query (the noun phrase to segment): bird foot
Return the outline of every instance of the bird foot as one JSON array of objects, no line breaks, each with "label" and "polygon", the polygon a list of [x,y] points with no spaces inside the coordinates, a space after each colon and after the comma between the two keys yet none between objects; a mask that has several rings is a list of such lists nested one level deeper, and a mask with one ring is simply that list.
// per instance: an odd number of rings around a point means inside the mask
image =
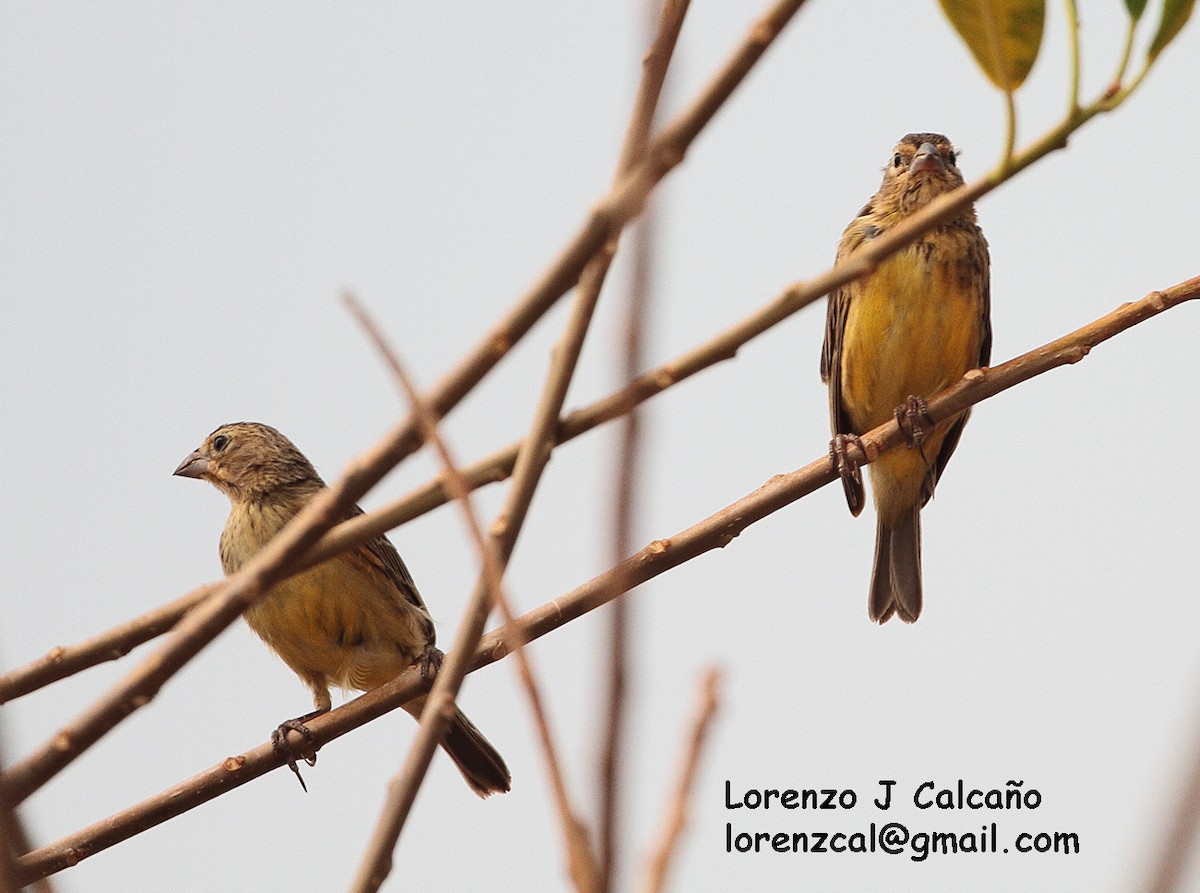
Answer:
[{"label": "bird foot", "polygon": [[418,668],[423,679],[435,678],[441,667],[445,655],[435,645],[428,645],[414,661]]},{"label": "bird foot", "polygon": [[[307,787],[298,768],[298,759],[302,760],[310,766],[315,766],[319,744],[314,735],[304,723],[328,711],[318,710],[283,722],[272,732],[271,741],[276,754],[283,759],[297,778],[306,793]],[[288,740],[288,732],[295,732],[305,740],[307,746],[302,750],[295,749]]]},{"label": "bird foot", "polygon": [[929,412],[925,399],[917,396],[909,396],[906,402],[895,409],[894,415],[909,448],[920,448],[923,444],[928,431],[932,429],[935,423]]},{"label": "bird foot", "polygon": [[865,494],[860,467],[856,461],[849,455],[849,447],[854,446],[865,452],[862,441],[857,434],[838,434],[831,440],[829,453],[832,468],[841,480],[848,507],[853,516],[858,516],[862,511],[865,501]]}]

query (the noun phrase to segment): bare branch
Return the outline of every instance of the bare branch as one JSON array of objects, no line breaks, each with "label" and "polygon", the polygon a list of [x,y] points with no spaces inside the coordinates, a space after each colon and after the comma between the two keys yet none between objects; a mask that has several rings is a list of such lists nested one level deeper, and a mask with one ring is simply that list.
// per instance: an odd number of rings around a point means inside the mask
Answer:
[{"label": "bare branch", "polygon": [[202,602],[217,590],[221,584],[214,583],[201,587],[186,595],[94,637],[72,646],[54,648],[43,657],[0,677],[0,705],[103,662],[122,658],[135,647],[172,629],[189,609]]},{"label": "bare branch", "polygon": [[659,893],[663,890],[669,869],[688,819],[688,807],[698,768],[701,754],[718,707],[718,694],[720,675],[717,669],[709,667],[701,680],[699,699],[686,748],[682,757],[677,784],[659,835],[659,840],[652,853],[642,886],[643,893]]},{"label": "bare branch", "polygon": [[[208,769],[141,802],[21,857],[18,863],[24,883],[72,867],[84,859],[171,819],[284,765],[272,742],[268,741],[241,754],[230,756]],[[324,745],[375,719],[392,711],[429,690],[430,680],[422,678],[419,669],[411,668],[387,686],[368,692],[329,712],[305,723],[316,741]]]},{"label": "bare branch", "polygon": [[[618,861],[621,746],[625,712],[627,651],[629,635],[628,604],[623,600],[616,600],[609,616],[609,679],[600,770],[600,782],[598,886],[601,891],[611,891]],[[652,211],[644,216],[634,232],[633,262],[624,341],[622,380],[633,380],[643,365],[645,305],[649,288],[650,257],[655,217]],[[631,550],[639,434],[637,410],[632,410],[625,416],[624,429],[618,458],[614,502],[613,558],[617,563]],[[687,0],[663,3],[659,12],[658,37],[645,59],[646,73],[643,86],[649,82],[656,93],[661,92],[667,64],[688,7]],[[652,123],[653,106],[647,106],[646,113],[632,121],[622,156],[621,172],[629,168],[644,151]]]},{"label": "bare branch", "polygon": [[[627,673],[630,648],[630,606],[627,600],[615,598],[609,613],[608,650],[608,684],[600,770],[599,844],[600,854],[600,890],[614,890],[614,878],[619,865],[620,789],[624,723],[626,713]],[[636,407],[624,416],[622,435],[616,465],[614,500],[613,559],[617,564],[631,551],[640,440],[640,419]],[[623,379],[632,379],[641,367],[644,342],[645,305],[649,288],[650,260],[654,216],[652,212],[643,218],[635,231],[634,260],[626,322]]]},{"label": "bare branch", "polygon": [[619,176],[627,173],[644,158],[666,76],[691,0],[663,0],[651,41],[651,46],[643,58],[643,73],[639,83],[633,110],[628,124],[616,170]]}]

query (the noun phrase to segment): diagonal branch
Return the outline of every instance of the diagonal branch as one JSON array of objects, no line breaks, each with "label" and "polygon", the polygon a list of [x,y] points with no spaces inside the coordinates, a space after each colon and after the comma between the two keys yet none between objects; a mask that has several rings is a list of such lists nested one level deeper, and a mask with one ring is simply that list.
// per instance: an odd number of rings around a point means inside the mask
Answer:
[{"label": "diagonal branch", "polygon": [[[284,765],[273,744],[269,740],[241,754],[230,756],[213,766],[139,803],[23,856],[17,862],[24,883],[74,866],[84,859],[186,812]],[[406,671],[395,681],[365,694],[305,724],[319,744],[324,745],[379,717],[391,712],[429,689],[431,680],[422,678],[419,669],[414,667]]]},{"label": "diagonal branch", "polygon": [[198,588],[188,594],[156,608],[120,625],[74,645],[54,647],[44,656],[0,676],[0,705],[101,663],[122,658],[136,647],[171,630],[190,609],[203,602],[221,587],[221,583],[212,583]]},{"label": "diagonal branch", "polygon": [[[747,527],[837,479],[826,454],[796,471],[775,476],[760,488],[670,538],[655,540],[614,568],[519,617],[516,621],[484,636],[469,662],[474,670],[503,659],[520,642],[530,642],[586,614],[615,597],[613,581],[620,578],[630,589],[703,553],[726,546]],[[57,872],[92,854],[172,818],[283,764],[269,742],[242,755],[233,757],[128,809],[19,858],[18,865],[25,882]],[[996,367],[968,372],[961,381],[926,401],[933,421],[953,416],[975,404],[1055,368],[1079,362],[1095,346],[1148,319],[1188,301],[1200,299],[1200,275],[1125,305],[1080,329]],[[429,688],[414,668],[397,679],[311,721],[308,726],[320,742],[332,740],[410,700]],[[855,457],[863,462],[903,443],[903,435],[894,419],[862,436],[865,452]]]}]

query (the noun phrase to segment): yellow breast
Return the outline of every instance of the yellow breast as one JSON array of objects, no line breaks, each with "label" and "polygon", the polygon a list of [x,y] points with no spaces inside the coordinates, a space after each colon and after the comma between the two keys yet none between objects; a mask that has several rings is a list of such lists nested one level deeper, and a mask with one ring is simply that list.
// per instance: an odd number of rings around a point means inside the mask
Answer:
[{"label": "yellow breast", "polygon": [[393,678],[419,655],[426,644],[419,611],[397,601],[387,582],[351,556],[339,556],[276,585],[266,597],[248,610],[244,617],[253,630],[298,674],[319,674],[342,688],[367,690]]},{"label": "yellow breast", "polygon": [[961,262],[916,244],[884,261],[876,271],[853,286],[842,342],[841,363],[841,397],[856,432],[861,433],[890,419],[896,407],[904,403],[910,395],[929,396],[953,383],[977,364],[983,336],[982,283],[973,281]]},{"label": "yellow breast", "polygon": [[[390,680],[409,665],[426,646],[425,613],[401,598],[394,586],[377,568],[351,552],[322,563],[275,585],[266,596],[246,611],[244,617],[252,629],[298,674],[307,679],[320,678],[346,689],[368,690]],[[234,506],[221,537],[221,556],[226,573],[235,573],[276,534],[296,512],[268,504],[242,502]]]}]

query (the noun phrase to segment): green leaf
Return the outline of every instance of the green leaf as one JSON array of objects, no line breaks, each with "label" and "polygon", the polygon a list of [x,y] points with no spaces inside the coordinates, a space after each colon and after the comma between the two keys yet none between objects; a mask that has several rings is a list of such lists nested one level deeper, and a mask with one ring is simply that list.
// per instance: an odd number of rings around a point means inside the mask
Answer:
[{"label": "green leaf", "polygon": [[1148,0],[1125,0],[1125,4],[1132,20],[1136,22],[1140,19],[1146,7]]},{"label": "green leaf", "polygon": [[1045,0],[939,0],[944,12],[991,81],[1000,89],[1010,92],[1019,88],[1028,75],[1038,54],[1042,37],[1045,12]]},{"label": "green leaf", "polygon": [[1184,26],[1194,10],[1195,0],[1165,0],[1158,30],[1148,52],[1148,58],[1150,62],[1154,61],[1162,50],[1175,38]]}]

